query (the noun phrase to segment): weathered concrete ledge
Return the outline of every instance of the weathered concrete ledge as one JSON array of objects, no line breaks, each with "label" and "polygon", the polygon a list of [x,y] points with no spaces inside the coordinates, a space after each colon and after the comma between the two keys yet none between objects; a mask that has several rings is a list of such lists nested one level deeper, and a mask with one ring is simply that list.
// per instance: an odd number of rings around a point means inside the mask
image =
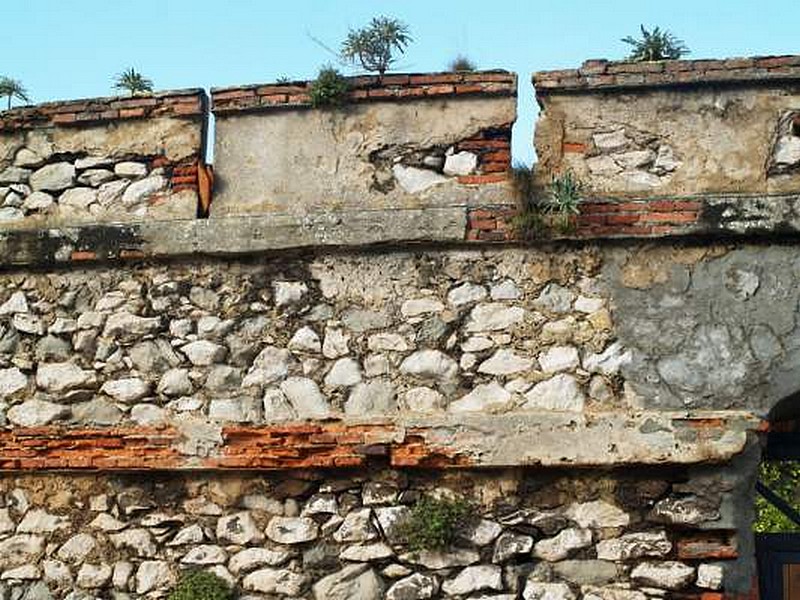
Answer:
[{"label": "weathered concrete ledge", "polygon": [[645,412],[633,415],[614,413],[584,414],[552,412],[457,416],[403,415],[394,420],[357,420],[295,423],[267,426],[224,426],[191,417],[173,427],[153,428],[141,427],[94,429],[57,427],[19,428],[0,432],[0,471],[26,470],[257,469],[271,470],[296,468],[365,466],[370,460],[388,461],[391,466],[444,468],[536,466],[551,467],[611,467],[621,465],[655,465],[724,462],[743,451],[747,443],[748,432],[757,430],[761,421],[749,412]]},{"label": "weathered concrete ledge", "polygon": [[[152,221],[132,223],[89,224],[83,226],[0,232],[0,267],[64,264],[76,262],[212,255],[220,256],[321,247],[358,247],[412,243],[461,243],[465,241],[515,241],[515,234],[506,221],[514,207],[507,205],[481,207],[460,205],[411,209],[346,210],[300,216],[287,214],[229,217],[205,220]],[[774,196],[759,195],[753,196],[724,195],[698,198],[600,199],[584,202],[575,235],[549,237],[543,240],[707,237],[794,237],[800,235],[800,194]],[[486,232],[498,235],[478,236]]]}]

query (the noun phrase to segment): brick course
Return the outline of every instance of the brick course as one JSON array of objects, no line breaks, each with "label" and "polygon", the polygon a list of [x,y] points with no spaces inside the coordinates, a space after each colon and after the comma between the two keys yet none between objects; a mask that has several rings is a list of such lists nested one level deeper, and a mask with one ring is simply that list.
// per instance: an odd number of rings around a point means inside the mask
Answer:
[{"label": "brick course", "polygon": [[711,60],[675,60],[648,62],[615,62],[599,59],[586,60],[579,69],[541,71],[532,75],[537,94],[602,89],[650,87],[728,83],[741,83],[750,85],[760,82],[783,81],[800,81],[800,56],[789,55]]},{"label": "brick course", "polygon": [[[516,74],[501,70],[481,72],[461,73],[398,74],[385,76],[382,81],[376,76],[361,76],[347,78],[349,84],[348,101],[355,102],[381,100],[397,100],[469,95],[489,95],[516,96],[517,84]],[[221,88],[212,88],[213,112],[221,114],[241,111],[310,106],[309,91],[313,81],[299,81],[290,83],[260,84]]]},{"label": "brick course", "polygon": [[44,103],[0,112],[0,131],[9,131],[56,126],[78,126],[87,124],[138,118],[169,117],[188,117],[203,116],[207,109],[207,96],[201,88],[161,92],[151,95],[132,97],[106,97],[78,100],[72,100]]}]

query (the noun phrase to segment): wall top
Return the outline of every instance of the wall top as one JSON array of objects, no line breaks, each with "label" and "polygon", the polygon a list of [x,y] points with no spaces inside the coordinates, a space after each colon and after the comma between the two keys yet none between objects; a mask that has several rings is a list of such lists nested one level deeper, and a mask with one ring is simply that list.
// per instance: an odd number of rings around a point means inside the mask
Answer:
[{"label": "wall top", "polygon": [[104,97],[50,102],[0,112],[0,132],[57,126],[71,126],[136,118],[159,117],[190,117],[205,114],[207,98],[204,90],[199,88],[190,89],[162,91],[152,94],[131,97],[127,96]]},{"label": "wall top", "polygon": [[[516,96],[517,87],[517,74],[502,70],[486,71],[454,73],[453,72],[385,75],[381,81],[378,76],[360,76],[347,78],[350,87],[348,102],[399,100],[480,94],[487,95]],[[297,81],[288,83],[259,84],[218,88],[212,88],[213,112],[219,114],[243,111],[310,106],[309,91],[312,81]]]},{"label": "wall top", "polygon": [[629,88],[641,88],[729,83],[757,83],[777,81],[800,81],[800,55],[771,56],[714,60],[671,60],[647,62],[613,62],[602,59],[586,60],[579,69],[544,71],[534,73],[532,80],[538,94]]}]

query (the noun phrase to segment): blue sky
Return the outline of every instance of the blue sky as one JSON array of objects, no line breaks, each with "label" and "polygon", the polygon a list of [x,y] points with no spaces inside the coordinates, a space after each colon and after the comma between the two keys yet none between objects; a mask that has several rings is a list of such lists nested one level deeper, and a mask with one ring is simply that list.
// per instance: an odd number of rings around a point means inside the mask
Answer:
[{"label": "blue sky", "polygon": [[405,20],[415,40],[395,70],[410,71],[441,71],[456,54],[466,54],[482,68],[506,68],[520,74],[519,119],[515,130],[514,157],[530,162],[533,154],[531,141],[536,110],[529,75],[536,70],[575,67],[587,58],[623,58],[627,47],[618,39],[637,32],[640,23],[665,27],[683,39],[692,50],[691,58],[800,53],[800,3],[796,0],[618,0],[609,2],[568,0],[540,2],[469,0],[338,1],[308,0],[41,0],[22,2],[2,1],[3,51],[0,57],[0,74],[22,80],[34,101],[110,95],[113,75],[132,65],[154,81],[158,89],[219,86],[270,81],[284,75],[293,78],[313,78],[319,66],[332,58],[309,38],[311,34],[335,49],[351,27],[361,26],[374,16],[384,14]]}]

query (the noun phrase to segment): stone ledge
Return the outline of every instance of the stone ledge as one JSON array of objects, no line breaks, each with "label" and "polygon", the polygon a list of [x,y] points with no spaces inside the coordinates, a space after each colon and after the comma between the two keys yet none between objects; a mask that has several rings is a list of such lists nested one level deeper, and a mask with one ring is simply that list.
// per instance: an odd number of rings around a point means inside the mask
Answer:
[{"label": "stone ledge", "polygon": [[749,432],[757,430],[761,421],[748,412],[648,412],[636,414],[521,413],[504,415],[434,416],[400,416],[393,420],[381,420],[295,423],[269,426],[222,426],[200,420],[185,421],[176,427],[148,428],[69,429],[54,426],[0,431],[0,471],[39,470],[225,470],[232,469],[273,470],[322,467],[359,467],[377,459],[394,467],[448,468],[533,466],[544,467],[609,467],[625,465],[657,465],[725,462],[745,449]]},{"label": "stone ledge", "polygon": [[77,261],[100,261],[198,255],[232,255],[292,249],[418,242],[450,242],[462,240],[466,226],[466,208],[461,206],[442,208],[334,212],[304,216],[280,215],[225,217],[203,220],[154,221],[129,224],[103,224],[55,229],[0,231],[0,266],[68,264]]},{"label": "stone ledge", "polygon": [[[320,248],[351,248],[377,246],[398,246],[421,243],[433,244],[520,243],[509,222],[516,211],[510,204],[494,205],[458,205],[434,208],[333,211],[302,216],[282,214],[222,217],[208,219],[99,224],[51,229],[0,231],[0,267],[66,264],[70,263],[193,256],[227,256],[266,252]],[[800,194],[766,196],[719,195],[715,196],[667,198],[594,198],[586,202],[575,233],[524,241],[528,243],[546,243],[556,241],[667,239],[686,237],[699,238],[771,237],[792,238],[800,236]]]},{"label": "stone ledge", "polygon": [[800,56],[785,56],[770,56],[713,60],[673,60],[646,62],[615,62],[599,59],[585,61],[580,68],[537,72],[532,78],[537,94],[616,89],[716,85],[720,83],[754,85],[772,82],[800,81]]},{"label": "stone ledge", "polygon": [[76,126],[140,118],[175,117],[179,118],[204,117],[207,111],[208,100],[205,91],[199,88],[165,91],[132,97],[128,96],[103,97],[50,102],[33,105],[0,112],[0,132],[7,132],[16,130],[60,126]]},{"label": "stone ledge", "polygon": [[[385,75],[382,80],[375,76],[362,76],[346,78],[350,87],[347,97],[347,102],[382,101],[397,101],[469,95],[517,96],[517,79],[516,74],[501,70],[486,71],[457,73],[393,74]],[[247,111],[310,106],[309,91],[313,81],[297,81],[288,83],[259,84],[218,88],[212,88],[213,112],[219,115]]]}]

